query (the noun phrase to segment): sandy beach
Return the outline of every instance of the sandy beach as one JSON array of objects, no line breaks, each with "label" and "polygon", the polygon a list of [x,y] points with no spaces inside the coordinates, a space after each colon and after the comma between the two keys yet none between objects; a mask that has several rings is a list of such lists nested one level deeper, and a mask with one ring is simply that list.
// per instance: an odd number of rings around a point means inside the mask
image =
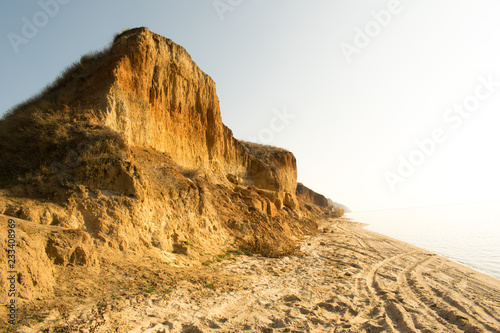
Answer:
[{"label": "sandy beach", "polygon": [[298,255],[278,258],[239,255],[230,260],[200,268],[199,274],[212,277],[212,283],[184,280],[167,292],[136,295],[131,294],[77,307],[62,317],[55,309],[38,327],[21,329],[25,332],[36,332],[50,328],[50,332],[59,332],[61,328],[73,332],[322,332],[500,332],[500,281],[431,253],[387,237],[362,229],[362,225],[342,218],[325,220],[320,225],[320,233],[303,241]]}]

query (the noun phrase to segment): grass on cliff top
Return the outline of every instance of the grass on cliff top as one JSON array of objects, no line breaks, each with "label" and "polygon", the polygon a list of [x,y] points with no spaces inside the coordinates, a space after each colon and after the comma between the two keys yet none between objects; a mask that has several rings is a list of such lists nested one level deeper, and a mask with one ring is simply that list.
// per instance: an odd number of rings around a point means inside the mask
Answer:
[{"label": "grass on cliff top", "polygon": [[100,113],[82,106],[87,102],[85,93],[79,90],[90,76],[101,66],[111,51],[111,46],[103,51],[86,54],[81,59],[65,69],[58,78],[37,94],[9,110],[0,120],[0,187],[21,183],[35,182],[41,184],[47,181],[47,177],[56,176],[61,183],[72,179],[61,180],[61,172],[78,169],[81,175],[91,177],[100,173],[110,164],[122,159],[125,146],[123,139],[116,133],[99,124]]},{"label": "grass on cliff top", "polygon": [[120,163],[127,156],[127,148],[121,136],[104,126],[95,125],[71,119],[71,111],[66,107],[61,109],[33,110],[26,112],[17,112],[4,119],[0,120],[0,187],[22,183],[35,186],[45,192],[54,190],[54,182],[62,186],[92,178],[103,176],[109,166]]},{"label": "grass on cliff top", "polygon": [[247,148],[250,154],[256,157],[265,157],[277,152],[289,152],[288,150],[274,146],[261,144],[245,141],[241,141],[239,142],[243,144],[243,146]]},{"label": "grass on cliff top", "polygon": [[288,150],[281,148],[273,146],[243,141],[240,141],[242,145],[246,148],[249,154],[253,156],[259,160],[263,161],[270,166],[272,170],[276,171],[276,161],[282,162],[283,154],[292,154]]},{"label": "grass on cliff top", "polygon": [[[74,93],[85,78],[100,66],[105,58],[111,53],[112,45],[100,51],[91,52],[80,57],[80,59],[64,69],[58,77],[38,92],[24,101],[14,106],[9,110],[5,114],[0,121],[12,118],[16,119],[26,117],[35,111],[42,112],[59,107],[63,104],[82,96],[76,96],[70,93]],[[60,94],[58,90],[64,88],[68,88],[70,94]]]}]

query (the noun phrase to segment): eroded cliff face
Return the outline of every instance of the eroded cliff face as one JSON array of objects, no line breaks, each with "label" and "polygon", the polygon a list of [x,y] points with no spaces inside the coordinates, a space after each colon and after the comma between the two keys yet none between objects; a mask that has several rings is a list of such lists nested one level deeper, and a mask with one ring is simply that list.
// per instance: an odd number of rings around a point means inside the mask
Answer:
[{"label": "eroded cliff face", "polygon": [[175,162],[183,166],[212,167],[217,163],[228,172],[243,172],[245,157],[241,148],[222,124],[215,84],[210,77],[201,71],[182,47],[165,38],[150,32],[144,28],[127,31],[116,38],[111,50],[114,55],[113,74],[113,81],[107,95],[107,105],[103,115],[105,124],[125,136],[128,142],[134,145],[145,144],[172,156]]},{"label": "eroded cliff face", "polygon": [[96,54],[84,57],[41,94],[19,106],[0,121],[0,215],[25,221],[19,225],[26,252],[21,290],[26,293],[26,302],[65,287],[64,273],[78,269],[89,274],[81,279],[92,279],[104,265],[119,265],[124,256],[137,255],[175,265],[189,265],[209,260],[230,248],[274,256],[294,252],[296,240],[316,231],[315,217],[328,211],[316,199],[314,213],[296,197],[297,177],[296,161],[293,154],[283,149],[238,141],[222,122],[214,81],[200,70],[183,48],[145,28],[136,28],[117,36],[110,48]]},{"label": "eroded cliff face", "polygon": [[[275,153],[277,159],[282,158],[284,168],[270,168],[268,164],[248,153],[247,149],[233,137],[232,132],[222,122],[215,83],[193,61],[185,49],[166,38],[150,32],[147,28],[136,28],[117,36],[106,57],[100,66],[85,79],[89,82],[97,82],[103,88],[98,90],[85,83],[74,96],[86,96],[85,99],[78,98],[74,101],[97,112],[101,122],[123,136],[129,145],[144,145],[166,153],[179,165],[190,168],[207,168],[216,172],[241,178],[243,184],[278,192],[276,196],[285,201],[285,195],[293,202],[295,198],[296,171],[295,160],[292,154],[283,150]],[[89,100],[88,95],[94,96]]]},{"label": "eroded cliff face", "polygon": [[298,183],[297,186],[297,197],[306,202],[311,203],[318,206],[323,208],[327,208],[329,207],[328,200],[327,198],[303,185],[302,183]]}]

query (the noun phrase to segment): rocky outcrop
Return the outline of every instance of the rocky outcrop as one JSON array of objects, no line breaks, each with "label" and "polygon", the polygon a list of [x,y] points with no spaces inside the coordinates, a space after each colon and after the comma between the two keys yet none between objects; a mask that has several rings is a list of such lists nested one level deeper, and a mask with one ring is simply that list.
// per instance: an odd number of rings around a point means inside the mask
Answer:
[{"label": "rocky outcrop", "polygon": [[[101,98],[107,102],[100,111],[103,122],[110,128],[123,134],[129,144],[136,145],[146,145],[170,155],[177,164],[187,167],[204,167],[221,170],[238,175],[243,175],[249,162],[242,146],[232,136],[232,132],[222,124],[215,84],[211,78],[198,68],[184,48],[161,36],[151,33],[145,27],[128,31],[116,37],[111,49],[105,68],[109,71],[109,89],[103,90]],[[88,78],[93,82],[97,75],[102,75],[100,70]]]},{"label": "rocky outcrop", "polygon": [[267,160],[253,153],[255,146],[250,149],[250,154],[240,142],[233,137],[232,132],[222,122],[215,84],[211,78],[198,68],[184,48],[161,36],[151,33],[145,28],[131,30],[117,36],[110,52],[114,55],[107,68],[113,68],[109,90],[104,92],[107,102],[105,110],[101,110],[103,121],[107,126],[124,135],[129,144],[145,144],[168,154],[178,164],[184,167],[204,167],[215,171],[240,177],[243,184],[277,192],[279,199],[284,200],[286,195],[291,196],[291,203],[296,199],[294,191],[297,175],[294,155],[282,149],[275,149]]},{"label": "rocky outcrop", "polygon": [[296,210],[298,207],[297,199],[293,190],[296,186],[297,182],[297,174],[296,159],[292,153],[280,148],[247,142],[242,142],[250,154],[253,158],[249,169],[247,173],[256,187],[269,190],[276,192],[275,196],[272,200],[273,202],[277,200],[292,210]]},{"label": "rocky outcrop", "polygon": [[303,185],[302,183],[298,183],[297,185],[296,194],[297,192],[297,197],[301,199],[306,202],[311,203],[320,207],[327,208],[329,207],[327,198],[322,195],[317,193]]},{"label": "rocky outcrop", "polygon": [[[232,132],[222,122],[215,82],[197,66],[185,49],[166,38],[150,32],[147,28],[136,28],[118,35],[109,49],[97,54],[82,57],[81,61],[72,67],[42,95],[44,107],[65,108],[63,117],[68,117],[64,121],[82,121],[86,124],[103,125],[123,139],[128,146],[146,146],[168,154],[176,164],[185,168],[203,168],[211,170],[218,174],[233,175],[240,178],[244,185],[275,191],[278,198],[292,209],[296,208],[295,186],[296,180],[296,167],[294,155],[282,149],[273,151],[268,160],[264,160],[251,153],[257,149],[249,149],[233,137]],[[40,98],[27,106],[40,110]],[[54,161],[41,161],[37,164],[54,164]],[[10,125],[8,121],[4,121],[5,125]]]}]

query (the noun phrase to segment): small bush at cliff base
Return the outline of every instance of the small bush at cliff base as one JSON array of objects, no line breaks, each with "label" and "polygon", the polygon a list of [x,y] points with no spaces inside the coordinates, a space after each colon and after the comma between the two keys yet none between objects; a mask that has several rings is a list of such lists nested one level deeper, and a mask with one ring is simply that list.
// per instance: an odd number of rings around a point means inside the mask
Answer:
[{"label": "small bush at cliff base", "polygon": [[338,218],[343,216],[344,214],[344,209],[336,209],[333,213],[333,215],[331,215],[335,218]]}]

